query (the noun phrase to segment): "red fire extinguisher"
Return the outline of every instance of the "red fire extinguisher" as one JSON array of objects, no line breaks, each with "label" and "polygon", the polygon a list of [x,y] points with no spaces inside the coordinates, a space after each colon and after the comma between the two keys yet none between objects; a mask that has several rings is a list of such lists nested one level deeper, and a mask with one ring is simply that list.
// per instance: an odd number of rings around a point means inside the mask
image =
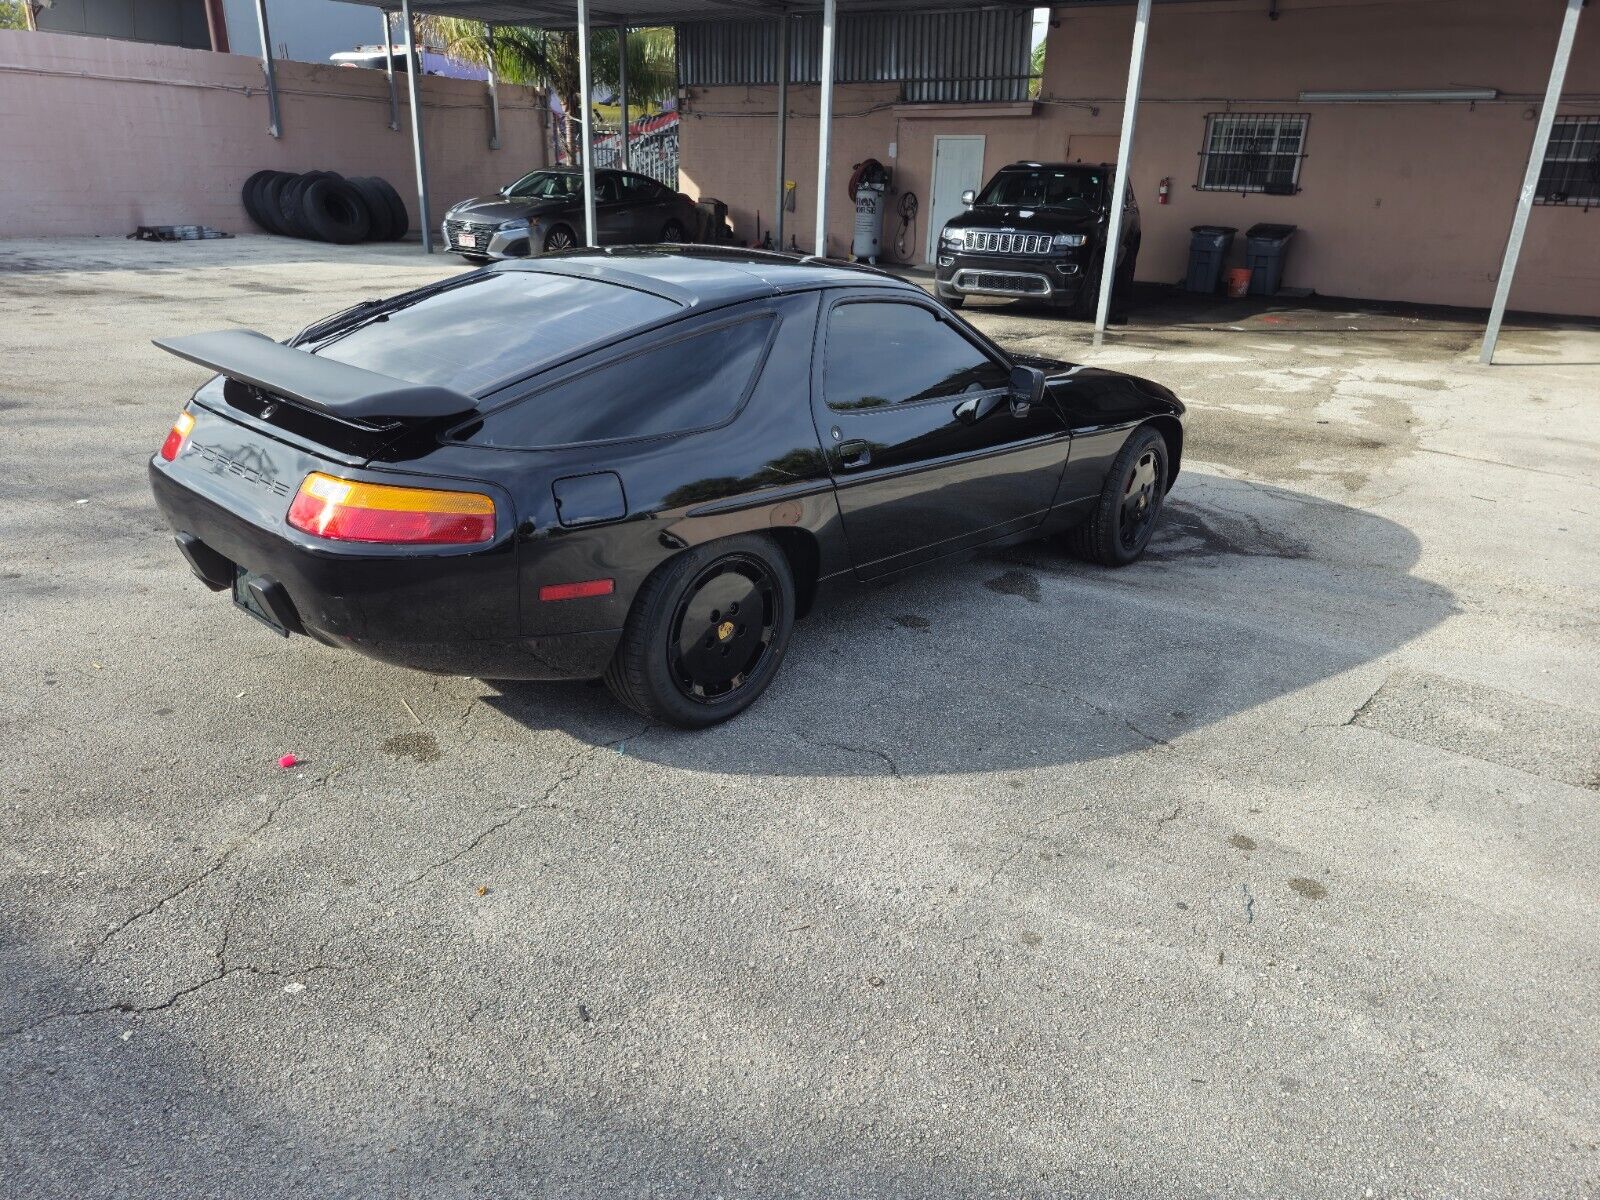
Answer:
[{"label": "red fire extinguisher", "polygon": [[1170,177],[1165,177],[1160,180],[1158,191],[1158,204],[1165,205],[1169,203],[1169,199],[1171,187],[1171,182]]}]

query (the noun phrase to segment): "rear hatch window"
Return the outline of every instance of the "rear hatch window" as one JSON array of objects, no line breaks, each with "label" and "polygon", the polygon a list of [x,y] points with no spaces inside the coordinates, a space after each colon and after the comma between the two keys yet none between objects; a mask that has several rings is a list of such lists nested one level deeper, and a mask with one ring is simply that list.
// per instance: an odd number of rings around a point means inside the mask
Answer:
[{"label": "rear hatch window", "polygon": [[675,301],[608,282],[518,269],[474,274],[386,310],[354,318],[353,323],[309,344],[315,354],[409,382],[439,385],[476,397],[586,347],[622,336],[628,332],[666,318],[682,309]]},{"label": "rear hatch window", "polygon": [[[308,328],[293,344],[309,353],[411,383],[446,387],[473,400],[574,354],[616,341],[682,311],[682,306],[673,300],[614,283],[522,269],[473,273],[391,299],[351,309]],[[238,380],[218,378],[195,396],[234,420],[300,446],[353,461],[398,460],[421,451],[438,432],[440,422],[414,421],[371,426],[300,406]]]}]

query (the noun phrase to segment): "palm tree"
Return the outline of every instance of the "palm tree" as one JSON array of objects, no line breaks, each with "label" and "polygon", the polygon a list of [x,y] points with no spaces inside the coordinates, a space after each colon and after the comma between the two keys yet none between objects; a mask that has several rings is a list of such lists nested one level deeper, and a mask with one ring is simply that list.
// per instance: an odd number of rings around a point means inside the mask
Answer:
[{"label": "palm tree", "polygon": [[[556,96],[568,118],[580,116],[580,75],[576,32],[519,26],[495,27],[492,64],[487,26],[478,21],[426,15],[419,20],[423,41],[437,44],[450,57],[491,67],[504,82],[543,88]],[[676,93],[675,40],[671,28],[646,28],[629,31],[627,71],[630,103],[658,103]],[[618,55],[620,30],[600,29],[591,37],[591,82],[594,87],[613,90],[619,86]],[[574,120],[563,121],[563,143],[568,161],[574,161]]]}]

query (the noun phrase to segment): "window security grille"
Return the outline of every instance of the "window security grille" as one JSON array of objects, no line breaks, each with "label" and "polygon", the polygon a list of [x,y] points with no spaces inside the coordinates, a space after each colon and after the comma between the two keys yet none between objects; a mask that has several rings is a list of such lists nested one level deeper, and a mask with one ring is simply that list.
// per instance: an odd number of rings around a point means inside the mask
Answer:
[{"label": "window security grille", "polygon": [[1307,114],[1279,113],[1250,114],[1221,113],[1208,115],[1196,186],[1199,190],[1293,194],[1299,191],[1298,183],[1308,120]]},{"label": "window security grille", "polygon": [[1600,205],[1600,117],[1556,117],[1536,189],[1536,203],[1547,205],[1590,207]]}]

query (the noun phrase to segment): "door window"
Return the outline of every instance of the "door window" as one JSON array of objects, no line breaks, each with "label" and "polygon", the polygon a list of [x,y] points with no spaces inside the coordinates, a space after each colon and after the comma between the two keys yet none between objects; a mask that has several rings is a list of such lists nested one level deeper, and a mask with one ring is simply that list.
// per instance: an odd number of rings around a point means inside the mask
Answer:
[{"label": "door window", "polygon": [[623,190],[624,198],[631,202],[643,203],[654,202],[660,199],[663,190],[660,185],[653,180],[638,175],[624,175],[623,180]]},{"label": "door window", "polygon": [[905,404],[962,393],[1004,388],[1010,371],[921,304],[864,301],[836,305],[829,314],[824,359],[824,394],[831,409],[856,410]]}]

